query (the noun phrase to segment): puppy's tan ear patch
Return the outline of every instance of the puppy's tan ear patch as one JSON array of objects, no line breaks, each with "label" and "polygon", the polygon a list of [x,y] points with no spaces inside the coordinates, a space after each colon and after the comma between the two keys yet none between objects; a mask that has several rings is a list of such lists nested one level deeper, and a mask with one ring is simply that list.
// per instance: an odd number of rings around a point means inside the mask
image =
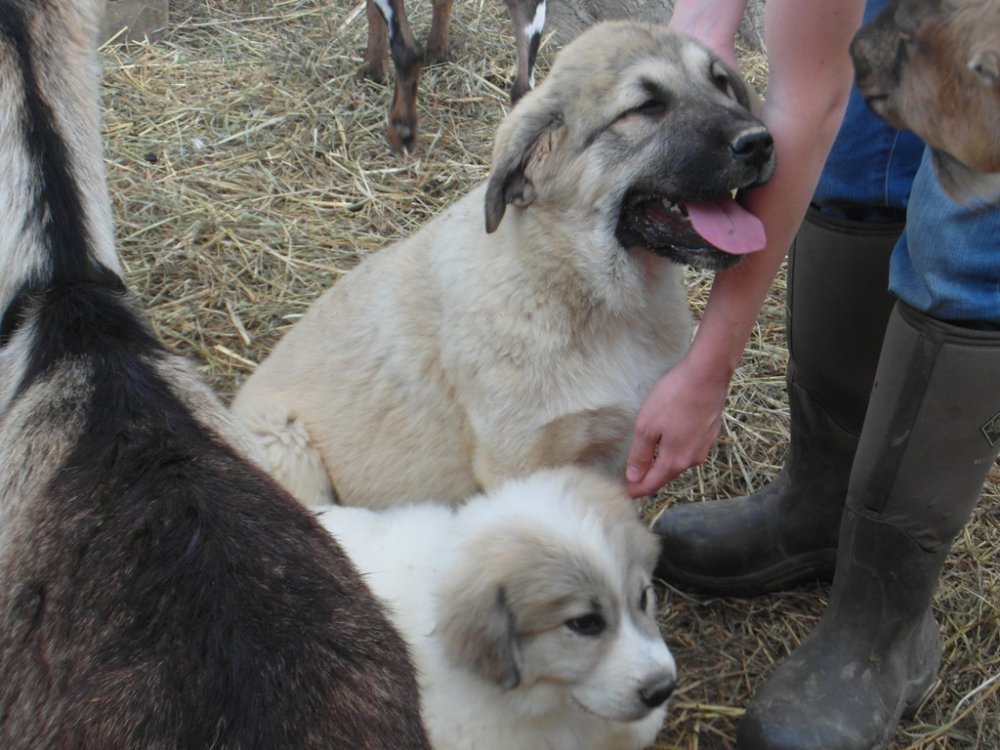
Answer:
[{"label": "puppy's tan ear patch", "polygon": [[539,456],[539,464],[546,466],[559,466],[569,464],[578,464],[601,467],[612,472],[621,459],[624,449],[631,437],[634,424],[634,415],[623,407],[607,406],[568,414],[547,423],[544,427],[535,449],[535,455]]},{"label": "puppy's tan ear patch", "polygon": [[535,200],[535,189],[529,174],[546,159],[552,133],[562,126],[563,120],[555,104],[549,104],[544,96],[539,96],[537,92],[534,97],[528,97],[509,115],[498,131],[493,157],[493,168],[488,182],[485,203],[486,232],[491,233],[497,229],[505,213],[507,205],[527,206]]},{"label": "puppy's tan ear patch", "polygon": [[480,571],[447,583],[438,593],[439,614],[436,626],[442,634],[448,656],[458,665],[476,672],[507,689],[514,689],[520,682],[519,653],[517,646],[515,622],[503,587],[482,579]]}]

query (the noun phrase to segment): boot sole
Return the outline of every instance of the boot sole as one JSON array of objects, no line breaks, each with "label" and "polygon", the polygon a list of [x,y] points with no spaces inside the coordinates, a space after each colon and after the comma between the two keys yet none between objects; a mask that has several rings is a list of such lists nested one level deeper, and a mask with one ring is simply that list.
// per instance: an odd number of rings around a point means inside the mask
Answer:
[{"label": "boot sole", "polygon": [[837,552],[835,548],[813,551],[782,560],[779,564],[741,575],[725,576],[703,575],[677,568],[661,560],[655,575],[669,585],[684,591],[705,595],[748,598],[791,589],[817,582],[830,583],[833,578]]}]

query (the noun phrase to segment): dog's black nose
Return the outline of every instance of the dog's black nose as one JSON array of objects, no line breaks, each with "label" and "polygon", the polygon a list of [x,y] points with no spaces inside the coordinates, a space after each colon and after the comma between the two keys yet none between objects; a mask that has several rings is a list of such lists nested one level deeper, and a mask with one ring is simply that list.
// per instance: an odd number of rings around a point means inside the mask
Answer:
[{"label": "dog's black nose", "polygon": [[674,691],[676,686],[676,682],[674,676],[665,676],[642,687],[639,692],[642,701],[644,705],[652,709],[660,706],[665,703]]},{"label": "dog's black nose", "polygon": [[744,130],[738,133],[731,143],[731,149],[735,159],[754,167],[761,167],[770,160],[773,154],[773,138],[766,128],[760,127]]}]

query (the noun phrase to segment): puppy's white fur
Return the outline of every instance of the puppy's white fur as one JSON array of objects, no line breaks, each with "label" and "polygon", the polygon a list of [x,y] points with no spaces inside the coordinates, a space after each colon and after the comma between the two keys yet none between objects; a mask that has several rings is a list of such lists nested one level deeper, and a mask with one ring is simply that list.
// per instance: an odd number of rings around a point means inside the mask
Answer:
[{"label": "puppy's white fur", "polygon": [[[655,623],[655,596],[649,582],[659,547],[618,485],[586,469],[565,466],[508,482],[491,494],[478,496],[457,510],[438,504],[418,504],[382,511],[335,506],[320,513],[321,522],[335,535],[378,596],[388,605],[395,623],[409,641],[420,675],[423,719],[436,750],[463,749],[639,750],[653,743],[666,715],[666,702],[653,707],[644,704],[641,693],[668,695],[675,681],[675,663]],[[585,632],[599,617],[606,627]]]}]

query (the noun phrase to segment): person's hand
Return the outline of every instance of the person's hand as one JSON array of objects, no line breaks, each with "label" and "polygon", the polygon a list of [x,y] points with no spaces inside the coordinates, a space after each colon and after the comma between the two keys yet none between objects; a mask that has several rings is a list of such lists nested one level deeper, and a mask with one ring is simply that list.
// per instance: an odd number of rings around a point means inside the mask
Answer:
[{"label": "person's hand", "polygon": [[689,360],[684,359],[657,382],[645,399],[637,419],[635,434],[626,465],[625,488],[633,498],[652,493],[687,469],[704,461],[718,438],[721,428],[722,412],[728,392],[729,379],[720,373],[718,377],[705,377],[695,371]]}]

